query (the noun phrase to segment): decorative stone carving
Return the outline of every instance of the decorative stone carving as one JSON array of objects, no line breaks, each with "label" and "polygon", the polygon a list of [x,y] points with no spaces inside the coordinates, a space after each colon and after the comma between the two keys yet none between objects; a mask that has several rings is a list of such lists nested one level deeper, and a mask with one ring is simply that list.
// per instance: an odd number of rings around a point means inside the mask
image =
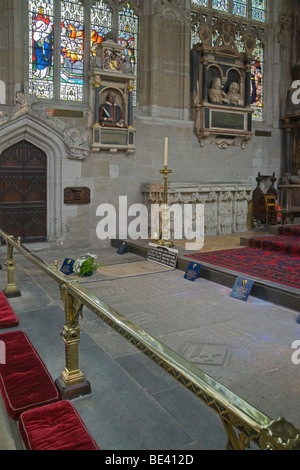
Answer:
[{"label": "decorative stone carving", "polygon": [[78,160],[83,160],[87,158],[90,153],[90,149],[87,145],[88,138],[82,134],[80,128],[69,128],[66,122],[53,115],[53,108],[45,108],[45,106],[35,106],[37,101],[34,95],[30,95],[28,92],[28,87],[26,84],[23,90],[16,90],[16,105],[9,107],[5,106],[5,114],[0,105],[0,126],[4,126],[11,123],[24,116],[27,115],[37,122],[43,122],[46,126],[50,126],[57,134],[66,146],[68,158]]},{"label": "decorative stone carving", "polygon": [[238,83],[236,82],[232,82],[229,87],[229,91],[227,95],[227,99],[229,104],[236,106],[243,106],[244,104],[244,99],[240,93],[239,92],[240,87]]},{"label": "decorative stone carving", "polygon": [[[247,231],[247,226],[248,204],[252,198],[252,185],[247,183],[222,183],[218,184],[168,183],[168,205],[178,204],[180,205],[189,204],[194,205],[198,203],[204,205],[205,231],[205,235],[217,235],[234,233]],[[163,183],[144,183],[141,188],[145,204],[151,214],[151,204],[163,204]],[[196,212],[194,206],[193,213],[193,222],[194,230],[196,227]],[[171,228],[171,237],[172,235],[172,226]]]},{"label": "decorative stone carving", "polygon": [[190,10],[185,6],[185,2],[182,0],[156,0],[154,4],[154,14],[164,17],[166,16],[168,11],[176,9],[180,14],[184,16],[185,20],[188,21],[190,17]]},{"label": "decorative stone carving", "polygon": [[[97,152],[104,150],[109,151],[111,155],[115,154],[118,150],[125,151],[129,155],[135,152],[135,135],[136,131],[133,127],[133,105],[132,101],[133,97],[134,83],[137,77],[131,64],[129,56],[124,56],[124,47],[116,42],[110,37],[109,37],[101,43],[97,52],[97,56],[91,63],[90,77],[91,89],[91,101],[94,102],[94,119],[92,129],[92,151]],[[113,103],[110,104],[116,108],[106,108],[108,95],[114,97]],[[112,119],[111,113],[107,109],[118,109],[117,115],[119,116],[117,120]]]},{"label": "decorative stone carving", "polygon": [[[192,87],[193,114],[195,125],[195,132],[202,147],[206,142],[218,145],[222,150],[231,145],[240,145],[243,149],[252,137],[252,110],[250,102],[250,71],[253,58],[252,53],[256,43],[256,36],[246,29],[238,22],[232,23],[222,17],[215,22],[209,15],[205,18],[200,14],[192,19],[192,23],[198,26],[198,33],[202,42],[194,46],[192,54]],[[236,40],[237,34],[244,43],[245,53],[238,49]],[[215,39],[212,45],[213,35]]]},{"label": "decorative stone carving", "polygon": [[211,88],[208,90],[209,100],[213,103],[228,103],[228,99],[226,93],[222,90],[221,85],[221,79],[218,77],[213,79]]},{"label": "decorative stone carving", "polygon": [[90,203],[90,188],[84,187],[68,187],[64,189],[64,203],[67,204],[86,204]]}]

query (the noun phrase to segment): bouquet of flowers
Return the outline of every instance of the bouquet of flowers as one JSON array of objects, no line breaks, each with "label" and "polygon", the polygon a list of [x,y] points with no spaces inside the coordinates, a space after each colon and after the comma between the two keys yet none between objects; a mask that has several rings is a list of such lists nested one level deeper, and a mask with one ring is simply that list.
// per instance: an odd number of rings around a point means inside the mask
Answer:
[{"label": "bouquet of flowers", "polygon": [[93,272],[97,270],[98,266],[96,263],[97,255],[87,253],[87,255],[81,257],[76,260],[73,267],[73,271],[81,276],[92,275]]}]

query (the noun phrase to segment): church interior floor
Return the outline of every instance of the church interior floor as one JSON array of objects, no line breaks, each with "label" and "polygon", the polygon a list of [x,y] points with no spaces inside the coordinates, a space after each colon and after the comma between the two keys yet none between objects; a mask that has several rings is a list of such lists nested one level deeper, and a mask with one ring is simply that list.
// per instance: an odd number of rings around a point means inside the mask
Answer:
[{"label": "church interior floor", "polygon": [[[177,352],[272,419],[284,417],[300,429],[299,399],[300,395],[300,366],[292,363],[292,343],[300,337],[300,327],[297,323],[299,312],[250,296],[246,303],[230,297],[230,288],[200,278],[193,282],[187,281],[179,269],[167,269],[131,252],[119,256],[113,246],[86,248],[79,246],[65,247],[45,242],[25,246],[50,265],[57,259],[59,268],[66,257],[74,259],[88,252],[98,254],[97,262],[103,266],[90,278],[79,278],[73,273],[69,279],[77,279],[81,285],[161,342]],[[226,447],[227,438],[218,415],[91,312],[84,307],[80,324],[82,333],[79,351],[80,367],[92,388],[91,394],[72,400],[101,450],[176,450],[189,451],[201,449],[222,450]],[[20,321],[18,328],[26,332],[55,380],[64,368],[64,347],[61,335],[64,317],[58,284],[15,250],[14,257],[16,264],[15,279],[22,296],[8,299]],[[0,450],[15,448],[2,402],[0,408]],[[240,247],[239,235],[219,238],[212,237],[204,249],[222,249]],[[3,268],[0,272],[1,290],[7,286],[7,275],[5,265],[6,248],[1,246],[1,256]]]}]

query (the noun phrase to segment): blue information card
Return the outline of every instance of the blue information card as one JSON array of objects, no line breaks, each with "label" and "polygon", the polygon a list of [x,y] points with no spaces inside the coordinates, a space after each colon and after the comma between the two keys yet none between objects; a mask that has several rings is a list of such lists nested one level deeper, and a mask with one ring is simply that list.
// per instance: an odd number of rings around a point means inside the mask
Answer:
[{"label": "blue information card", "polygon": [[64,261],[62,266],[60,270],[62,272],[66,275],[68,275],[72,273],[73,271],[73,266],[75,262],[75,260],[69,259],[67,257]]},{"label": "blue information card", "polygon": [[236,281],[230,296],[243,301],[247,301],[253,286],[254,282],[254,281],[244,279],[244,278],[239,277]]},{"label": "blue information card", "polygon": [[191,262],[184,276],[184,278],[191,281],[195,281],[197,279],[199,272],[201,268],[201,266],[202,265]]},{"label": "blue information card", "polygon": [[118,250],[117,251],[118,254],[124,254],[126,252],[127,248],[127,242],[124,242],[123,240],[119,246]]}]

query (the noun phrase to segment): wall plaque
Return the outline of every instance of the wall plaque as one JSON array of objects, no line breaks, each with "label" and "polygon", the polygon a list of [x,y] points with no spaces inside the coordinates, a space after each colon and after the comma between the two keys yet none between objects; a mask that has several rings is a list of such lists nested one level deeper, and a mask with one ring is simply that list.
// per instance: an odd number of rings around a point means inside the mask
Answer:
[{"label": "wall plaque", "polygon": [[215,128],[226,129],[243,130],[244,128],[244,114],[232,113],[233,112],[214,111],[213,109],[212,114],[212,124],[211,126]]},{"label": "wall plaque", "polygon": [[68,187],[64,189],[64,203],[67,204],[85,204],[90,203],[90,189],[86,187]]}]

